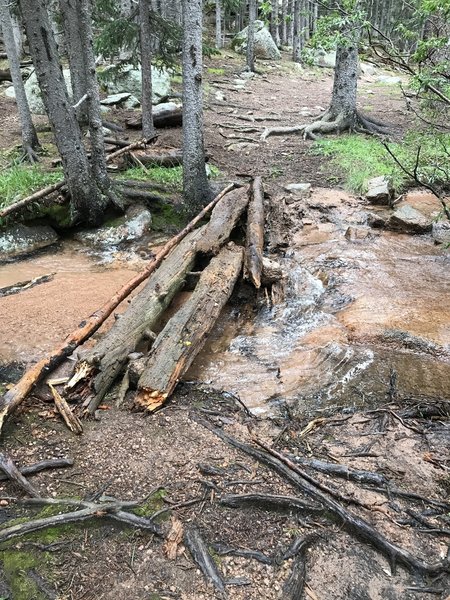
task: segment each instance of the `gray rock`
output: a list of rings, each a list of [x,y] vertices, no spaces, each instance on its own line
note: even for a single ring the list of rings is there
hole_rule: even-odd
[[[281,55],[268,29],[262,21],[257,20],[255,23],[255,30],[254,43],[255,55],[257,58],[269,60],[277,60],[281,58]],[[245,54],[247,49],[247,40],[248,28],[245,28],[234,37],[231,43],[231,47],[238,53]]]
[[[393,76],[381,75],[375,78],[375,81],[382,84],[387,85],[398,85],[402,83],[402,78],[397,76]]]
[[[152,113],[154,117],[159,115],[167,111],[171,111],[181,107],[181,104],[180,104],[173,102],[165,102],[167,103],[162,103],[157,105],[153,107]]]
[[[126,92],[136,97],[140,103],[142,95],[142,73],[140,67],[136,68],[129,66],[124,69],[119,73],[115,73],[114,66],[104,68],[102,75],[102,82],[108,93],[109,94],[118,94]],[[164,69],[160,70],[152,66],[152,103],[157,105],[161,98],[167,96],[170,92],[170,75],[168,71]],[[112,73],[108,76],[110,70]]]
[[[131,97],[131,94],[128,92],[124,92],[122,93],[114,94],[107,97],[101,100],[101,104],[104,105],[109,106],[114,105],[118,105],[123,103]]]
[[[33,114],[45,115],[46,113],[37,78],[36,73],[33,71],[29,78],[26,81],[24,85],[27,98],[30,109]],[[72,96],[72,91],[70,75],[70,71],[67,69],[63,69],[63,74],[70,96]],[[11,86],[5,90],[5,95],[11,98],[15,98],[14,88]]]
[[[293,196],[286,198],[286,203],[290,204],[301,199],[304,199],[309,197],[311,190],[311,183],[291,183],[293,184],[288,184],[283,188],[287,191]]]
[[[255,77],[255,72],[245,71],[240,74],[240,78],[245,79],[251,79]]]
[[[345,237],[348,241],[353,242],[359,242],[364,241],[371,238],[373,234],[369,228],[349,226],[345,233]]]
[[[369,227],[376,228],[382,228],[386,227],[390,217],[388,211],[382,211],[384,212],[368,213],[367,214],[366,222]]]
[[[370,63],[360,62],[360,63],[359,67],[362,74],[366,76],[372,76],[376,74],[376,67]]]
[[[226,101],[226,97],[224,93],[220,90],[215,92],[215,100],[219,102],[224,102]]]
[[[42,248],[52,245],[58,241],[58,236],[54,230],[48,226],[27,226],[19,224],[10,227],[0,232],[0,261],[8,261],[20,256],[24,256]]]
[[[432,235],[435,243],[440,244],[446,244],[444,245],[450,244],[450,222],[446,221],[439,221],[433,223],[432,228]]]
[[[322,49],[317,49],[314,54],[313,59],[313,63],[317,66],[325,68],[334,68],[336,64],[336,51],[330,51],[328,52]]]
[[[388,223],[388,228],[407,233],[418,234],[430,232],[432,229],[432,221],[420,212],[408,204],[405,204],[397,209],[391,216]]]
[[[149,230],[152,220],[150,211],[146,208],[140,205],[132,205],[126,212],[125,216],[117,219],[113,226],[104,226],[94,231],[93,230],[77,232],[74,237],[80,241],[96,248],[103,249],[118,246],[126,242],[134,241],[139,239]]]
[[[369,180],[367,184],[368,188],[368,191],[365,198],[372,204],[377,205],[390,205],[394,192],[391,180],[383,175]]]
[[[124,102],[123,107],[128,110],[131,110],[140,106],[140,101],[134,96],[132,95]]]

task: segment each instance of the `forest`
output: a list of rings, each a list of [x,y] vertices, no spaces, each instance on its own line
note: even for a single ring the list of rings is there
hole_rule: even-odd
[[[450,600],[450,0],[0,0],[0,600],[276,600]]]

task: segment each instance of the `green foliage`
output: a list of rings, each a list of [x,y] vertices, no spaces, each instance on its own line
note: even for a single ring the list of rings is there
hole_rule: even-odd
[[[40,165],[28,166],[18,164],[4,170],[0,175],[0,209],[19,200],[44,187],[60,181],[62,177],[61,170],[55,170],[51,172],[45,172]]]
[[[225,73],[225,69],[221,68],[208,68],[208,73],[211,74],[220,75],[224,75]]]
[[[391,178],[396,191],[400,191],[412,182],[376,138],[348,134],[338,137],[319,140],[314,143],[312,150],[314,154],[329,157],[339,173],[348,189],[356,193],[365,193],[367,189],[367,181],[378,176],[386,176]],[[438,136],[433,133],[414,132],[407,135],[402,144],[388,144],[394,154],[407,170],[414,171],[419,148],[420,146],[419,162],[417,166],[417,174],[423,182],[440,185],[448,177],[441,165],[448,165],[449,157],[447,150],[450,146],[450,134]]]
[[[155,166],[144,169],[140,167],[135,167],[127,170],[119,177],[122,179],[134,179],[142,181],[149,181],[167,186],[168,191],[181,191],[183,178],[181,166],[171,167],[159,167]]]

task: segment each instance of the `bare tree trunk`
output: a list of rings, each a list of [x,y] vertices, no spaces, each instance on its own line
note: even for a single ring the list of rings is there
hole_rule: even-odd
[[[202,67],[202,0],[183,0],[182,6],[183,12],[183,189],[185,201],[190,212],[195,212],[210,199],[211,192],[206,173],[203,131]]]
[[[289,21],[287,25],[287,42],[289,46],[293,46],[293,41],[294,19],[294,10],[295,0],[288,0],[288,13]]]
[[[216,0],[216,5],[215,23],[216,27],[215,32],[216,48],[219,49],[222,47],[222,15],[221,0]]]
[[[145,140],[150,140],[156,137],[156,133],[153,120],[152,107],[152,76],[151,69],[152,53],[151,34],[149,0],[139,0],[140,36],[141,63],[142,79],[142,99],[141,103],[142,111],[142,135]]]
[[[301,62],[301,49],[300,30],[301,26],[300,19],[300,12],[301,0],[294,0],[293,11],[293,61],[299,63]]]
[[[287,44],[287,26],[288,4],[288,0],[282,0],[281,23],[281,42],[282,46],[288,45]]]
[[[59,0],[60,9],[65,37],[65,44],[68,58],[74,104],[77,105],[87,92],[87,85],[83,57],[83,51],[81,39],[79,34],[77,4],[72,0]],[[87,103],[84,101],[79,104],[76,109],[76,113],[78,121],[81,125],[87,123]]]
[[[3,32],[3,39],[7,55],[14,88],[16,101],[21,124],[22,138],[22,146],[25,154],[32,163],[37,159],[35,152],[39,147],[39,143],[35,128],[32,119],[27,99],[21,74],[19,57],[17,53],[17,48],[14,36],[13,26],[8,5],[8,0],[0,0],[0,18],[1,28]]]
[[[62,159],[64,174],[72,198],[72,214],[74,221],[84,221],[95,225],[102,219],[106,202],[93,177],[83,143],[80,129],[68,94],[59,60],[57,47],[51,28],[45,2],[44,0],[21,0],[21,6],[31,53],[46,110],[55,136],[55,141]]]
[[[17,54],[19,61],[22,59],[24,53],[23,44],[23,37],[22,26],[19,13],[17,0],[9,3],[10,9],[10,13],[13,31]]]
[[[358,62],[358,46],[356,40],[350,40],[338,43],[336,55],[336,64],[334,74],[334,79],[332,97],[330,108],[330,112],[334,116],[342,115],[345,119],[350,118],[351,120],[356,113],[357,84]]]
[[[254,51],[254,35],[255,23],[257,11],[256,0],[249,0],[249,18],[248,27],[247,48],[246,57],[247,65],[247,69],[252,72],[256,71],[254,63],[255,62]]]
[[[279,15],[279,0],[272,0],[273,2],[271,22],[272,20],[272,35],[275,43],[279,49],[280,46],[280,38]]]

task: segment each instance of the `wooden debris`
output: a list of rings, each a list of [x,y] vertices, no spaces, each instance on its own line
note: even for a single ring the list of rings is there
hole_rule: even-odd
[[[74,462],[72,459],[51,459],[47,460],[41,461],[32,465],[19,468],[20,473],[24,476],[29,475],[35,474],[42,471],[47,469],[62,468],[73,466]],[[4,481],[10,478],[5,474],[0,473],[0,481]]]
[[[2,297],[16,294],[20,292],[25,291],[37,285],[51,281],[56,273],[52,273],[50,274],[44,275],[37,277],[33,279],[20,282],[7,286],[0,288],[0,297]]]
[[[80,345],[86,341],[101,325],[114,310],[134,289],[154,272],[173,248],[191,231],[195,228],[197,224],[215,205],[223,196],[234,188],[234,184],[230,184],[219,194],[180,232],[165,244],[153,260],[145,269],[130,280],[117,291],[115,295],[96,311],[73,332],[49,355],[30,368],[17,383],[0,398],[0,434],[6,418],[11,415],[27,396],[34,386],[38,382],[58,365]]]
[[[165,542],[163,546],[163,550],[165,554],[169,560],[174,560],[177,558],[184,534],[184,528],[182,523],[176,516],[172,516],[171,521],[171,528],[166,538]]]
[[[187,528],[185,536],[185,543],[195,561],[205,577],[214,587],[218,591],[222,598],[226,598],[225,584],[219,572],[213,559],[210,554],[206,545],[198,530],[192,525]]]
[[[267,286],[272,285],[278,282],[284,278],[285,274],[281,265],[277,262],[268,258],[263,256],[262,259],[262,264],[261,281],[262,285]]]
[[[258,290],[261,285],[261,279],[263,263],[262,262],[262,256],[264,241],[264,195],[262,181],[261,177],[256,177],[252,183],[251,196],[248,209],[247,228],[247,235],[245,257],[244,274],[245,278],[250,280]]]
[[[65,400],[59,393],[53,385],[49,384],[50,389],[54,399],[55,405],[57,409],[70,431],[76,434],[81,434],[83,430],[82,424],[76,415],[74,415],[70,407]]]
[[[247,206],[249,200],[248,195],[248,187],[235,189],[223,198],[215,207],[212,212],[210,220],[202,237],[197,246],[199,252],[217,254],[220,248],[229,237]]]
[[[302,596],[304,590],[306,577],[306,553],[311,544],[317,540],[318,536],[317,534],[312,534],[296,541],[295,555],[293,553],[294,559],[290,575],[283,587],[283,600],[299,600]]]
[[[169,167],[178,166],[182,164],[182,151],[179,149],[169,149],[152,147],[144,150],[137,150],[133,152],[133,158],[137,159],[137,161],[146,167],[152,166]]]
[[[193,293],[180,310],[171,319],[156,339],[151,351],[144,363],[143,371],[138,383],[138,394],[135,401],[137,407],[152,411],[161,406],[174,389],[180,378],[188,368],[205,343],[206,338],[231,294],[242,268],[242,249],[231,243],[213,259],[203,272]]]
[[[249,549],[241,548],[234,548],[222,543],[216,543],[211,546],[217,554],[221,556],[235,556],[253,559],[263,564],[272,565],[274,564],[274,560],[259,551]]]
[[[39,498],[40,494],[36,488],[28,481],[16,466],[10,457],[4,454],[5,453],[0,453],[0,468],[7,477],[9,479],[13,481],[19,485],[26,493],[35,498]]]

